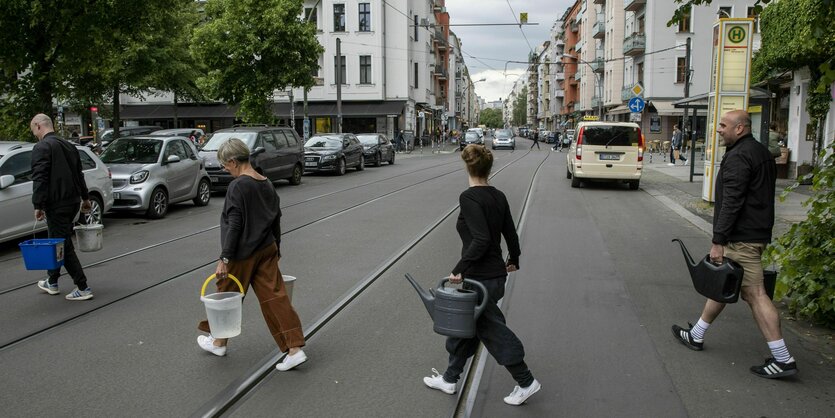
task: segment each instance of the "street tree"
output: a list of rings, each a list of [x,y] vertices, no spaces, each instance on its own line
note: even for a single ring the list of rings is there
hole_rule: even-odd
[[[199,80],[198,85],[212,97],[240,106],[237,116],[246,122],[259,123],[271,123],[273,119],[271,106],[275,92],[284,90],[288,87],[309,87],[313,85],[312,72],[318,68],[318,58],[325,51],[317,41],[315,26],[302,19],[302,0],[213,0],[206,3],[206,21],[196,29],[192,46],[195,56],[207,66],[207,75]]]
[[[480,114],[480,124],[488,127],[489,128],[501,128],[503,125],[502,117],[502,113],[501,109],[495,109],[492,108],[488,109],[484,109]]]
[[[513,125],[519,127],[527,125],[527,102],[528,90],[526,85],[522,90],[521,94],[516,97],[514,101],[514,105],[512,117],[512,121]]]

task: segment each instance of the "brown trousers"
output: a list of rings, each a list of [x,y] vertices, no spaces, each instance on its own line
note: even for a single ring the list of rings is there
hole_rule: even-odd
[[[239,260],[230,260],[228,266],[228,273],[238,278],[246,294],[251,284],[260,303],[261,310],[270,332],[282,352],[287,352],[290,347],[301,347],[305,345],[305,341],[299,317],[291,304],[287,294],[279,267],[278,247],[274,243],[257,251],[247,259]],[[228,278],[217,281],[217,292],[238,292],[239,288],[233,280]],[[210,332],[208,321],[204,320],[198,324],[198,329],[205,332]]]

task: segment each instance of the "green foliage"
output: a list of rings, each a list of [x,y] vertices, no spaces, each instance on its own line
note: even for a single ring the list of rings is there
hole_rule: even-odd
[[[502,109],[483,109],[480,114],[480,119],[479,123],[489,128],[499,128],[503,127]]]
[[[513,126],[519,127],[527,125],[527,100],[528,90],[526,85],[523,89],[520,95],[515,98],[514,103],[512,118],[512,122]]]
[[[835,144],[831,144],[828,150],[821,151],[820,158],[825,161],[802,180],[813,179],[812,189],[813,195],[802,204],[809,209],[807,219],[791,226],[790,230],[773,242],[766,251],[765,260],[780,266],[779,283],[786,289],[786,294],[790,299],[790,309],[798,314],[835,329],[835,236],[833,232],[835,228]],[[799,183],[795,184],[782,193],[781,200],[795,189]]]
[[[290,86],[310,86],[314,83],[311,74],[318,66],[318,59],[324,50],[315,37],[315,27],[301,20],[302,0],[213,0],[206,3],[206,22],[196,29],[192,49],[196,57],[208,67],[208,73],[198,81],[198,85],[211,96],[232,104],[240,104],[238,115],[244,122],[269,123],[273,120],[271,106],[274,90],[283,90]]]

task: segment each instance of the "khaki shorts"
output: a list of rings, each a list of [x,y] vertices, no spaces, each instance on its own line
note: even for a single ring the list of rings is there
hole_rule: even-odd
[[[742,286],[763,286],[763,281],[762,254],[765,248],[765,244],[761,243],[729,242],[724,248],[724,256],[734,260],[744,268],[744,273]]]

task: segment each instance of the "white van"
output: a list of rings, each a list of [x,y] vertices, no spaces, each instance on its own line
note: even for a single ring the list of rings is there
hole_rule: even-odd
[[[581,122],[576,129],[576,140],[572,142],[567,155],[567,170],[566,177],[571,180],[571,187],[579,187],[584,180],[614,180],[627,182],[633,191],[639,188],[643,162],[644,139],[639,126],[635,123],[619,122]]]

